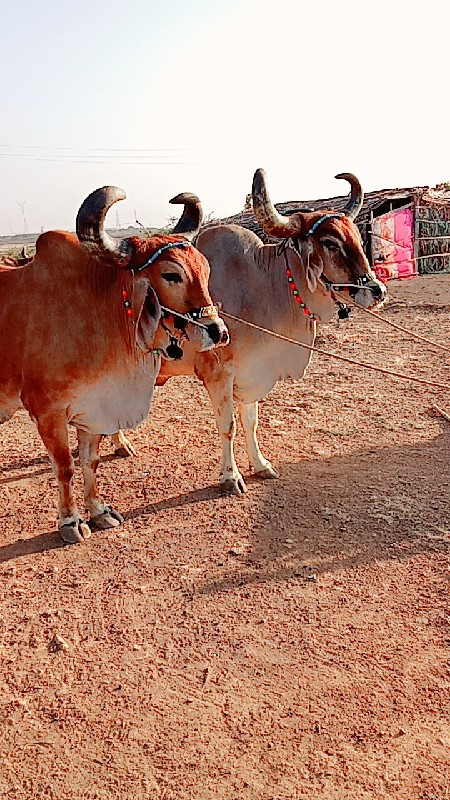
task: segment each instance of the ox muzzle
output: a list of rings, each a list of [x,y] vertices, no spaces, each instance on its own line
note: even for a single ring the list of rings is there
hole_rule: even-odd
[[[168,360],[180,360],[183,356],[182,340],[198,339],[200,345],[199,352],[203,352],[217,347],[226,346],[230,340],[228,330],[224,322],[218,315],[218,309],[215,305],[192,310],[183,314],[161,305],[162,315],[161,325],[169,337],[169,344],[162,355]],[[191,335],[188,334],[188,324],[194,325]],[[172,330],[165,324],[171,325]]]
[[[322,280],[325,286],[330,293],[341,292],[348,293],[349,297],[357,304],[365,308],[371,308],[379,305],[385,300],[387,293],[386,288],[380,281],[371,279],[369,276],[365,275],[357,279],[355,283],[336,283],[329,281],[322,276]]]

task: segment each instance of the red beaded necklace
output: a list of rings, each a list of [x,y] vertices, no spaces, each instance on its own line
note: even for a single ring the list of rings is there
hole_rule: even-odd
[[[125,274],[126,276],[125,270],[123,270],[122,277],[122,292],[123,304],[125,308],[126,312],[129,317],[133,317],[133,311],[129,297],[128,293],[125,287]]]
[[[298,291],[295,283],[293,278],[291,270],[287,262],[287,257],[286,259],[286,272],[289,286],[293,294],[295,300],[308,318],[313,321],[317,321],[317,318],[310,310],[304,302],[301,297]]]

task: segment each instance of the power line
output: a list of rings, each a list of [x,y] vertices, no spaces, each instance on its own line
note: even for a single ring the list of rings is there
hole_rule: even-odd
[[[0,144],[0,149],[6,152],[0,152],[0,159],[10,159],[32,161],[41,161],[67,163],[117,164],[127,165],[131,164],[144,165],[158,164],[167,165],[197,165],[202,164],[211,159],[224,158],[226,153],[220,152],[202,151],[198,148],[80,148],[61,146],[22,145]],[[36,152],[21,152],[27,150]],[[190,160],[196,156],[196,161]],[[14,152],[7,152],[13,148]]]
[[[0,147],[7,148],[29,149],[52,150],[65,150],[63,151],[73,150],[97,152],[137,152],[141,153],[150,152],[184,152],[201,150],[198,147],[194,148],[108,148],[78,147],[55,146],[8,144],[0,144]]]
[[[0,154],[0,159],[11,159],[31,161],[38,161],[60,163],[89,164],[104,164],[125,165],[129,166],[134,165],[194,165],[199,165],[205,163],[201,161],[158,161],[154,160],[140,161],[99,160],[87,159],[75,156],[71,158],[35,156],[31,156],[20,154]]]

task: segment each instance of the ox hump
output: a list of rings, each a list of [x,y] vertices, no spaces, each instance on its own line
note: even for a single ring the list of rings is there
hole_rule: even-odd
[[[254,232],[234,224],[222,225],[212,226],[205,229],[200,233],[197,239],[198,247],[202,250],[204,246],[210,247],[219,246],[240,249],[244,244],[246,250],[253,246],[258,248],[262,245],[262,241]]]
[[[36,243],[36,257],[47,259],[74,257],[76,255],[81,257],[83,250],[77,236],[75,234],[63,231],[50,231],[40,235]]]

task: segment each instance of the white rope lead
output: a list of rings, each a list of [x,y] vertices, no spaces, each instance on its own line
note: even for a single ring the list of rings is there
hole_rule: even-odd
[[[449,348],[412,331],[385,318],[370,309],[368,309],[355,302],[352,298],[335,291],[336,296],[343,302],[348,305],[355,307],[372,316],[379,321],[416,339],[429,345],[434,348],[450,353],[450,348]]]
[[[343,356],[309,345],[300,342],[294,339],[284,336],[264,327],[254,324],[221,310],[221,316],[228,318],[252,328],[286,342],[303,348],[341,361],[350,364],[405,380],[431,386],[450,391],[450,385],[411,376],[382,368]]]

